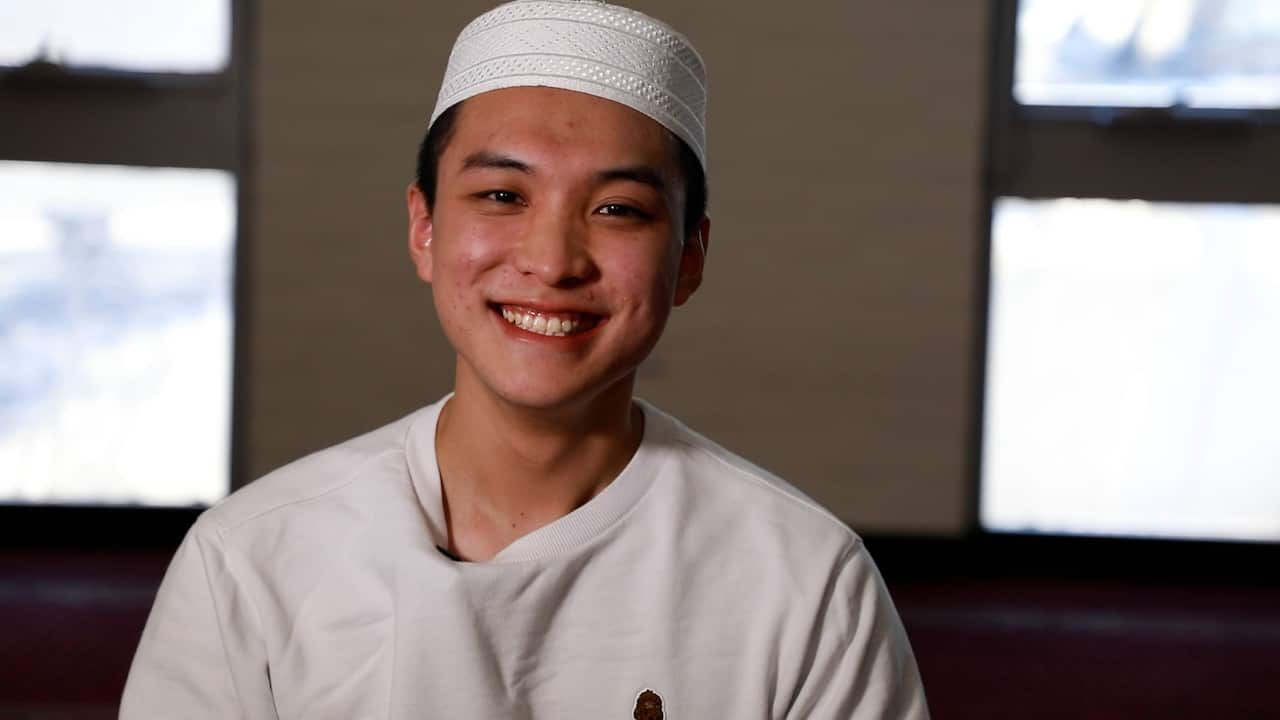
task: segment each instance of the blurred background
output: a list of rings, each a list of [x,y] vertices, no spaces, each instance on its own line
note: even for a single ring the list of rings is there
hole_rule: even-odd
[[[983,2],[811,3],[795,11],[715,1],[636,0],[632,5],[671,22],[695,42],[708,64],[712,242],[706,283],[642,368],[639,393],[707,435],[803,488],[860,532],[879,561],[913,640],[935,717],[1263,717],[1273,713],[1266,672],[1280,641],[1280,373],[1280,4],[1266,0],[987,0]],[[255,3],[248,0],[10,0],[0,7],[0,620],[0,718],[112,718],[133,649],[167,559],[199,509],[285,462],[398,418],[450,390],[454,359],[406,256],[404,192],[454,35],[491,2]]]

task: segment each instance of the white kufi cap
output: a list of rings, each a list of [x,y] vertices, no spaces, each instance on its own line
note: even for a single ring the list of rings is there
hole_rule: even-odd
[[[487,91],[518,86],[542,86],[578,91],[621,103],[655,120],[689,145],[705,169],[705,72],[702,60],[690,42],[668,25],[637,11],[595,0],[517,0],[492,9],[465,26],[455,42],[431,121],[456,103]]]

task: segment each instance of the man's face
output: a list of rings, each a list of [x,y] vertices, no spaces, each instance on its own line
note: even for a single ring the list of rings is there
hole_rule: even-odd
[[[410,187],[410,252],[421,279],[431,283],[441,325],[458,354],[458,392],[474,388],[524,407],[567,408],[609,392],[630,395],[635,369],[657,343],[673,305],[685,302],[700,283],[708,224],[685,243],[682,229],[684,188],[671,135],[655,121],[619,104],[582,93],[546,88],[511,88],[477,95],[460,106],[451,138],[439,160],[435,206],[429,213],[416,187]]]

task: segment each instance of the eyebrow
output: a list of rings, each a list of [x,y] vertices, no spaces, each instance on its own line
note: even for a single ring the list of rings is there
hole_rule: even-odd
[[[616,181],[625,181],[634,182],[648,186],[660,193],[665,193],[667,185],[661,174],[653,167],[642,165],[605,169],[596,173],[596,181],[601,184]],[[467,156],[463,162],[463,171],[474,169],[503,169],[512,170],[531,175],[535,174],[534,168],[528,164],[511,156],[481,150]]]
[[[478,169],[506,169],[515,170],[527,174],[534,174],[533,168],[527,164],[510,156],[484,151],[478,151],[466,157],[463,163],[463,170]]]
[[[660,173],[652,167],[646,166],[631,166],[600,171],[597,175],[597,180],[601,183],[613,181],[627,181],[639,183],[649,186],[660,193],[665,193],[666,183]]]

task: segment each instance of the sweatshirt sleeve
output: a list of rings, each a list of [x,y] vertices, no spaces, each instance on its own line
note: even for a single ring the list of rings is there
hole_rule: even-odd
[[[877,569],[860,541],[856,541],[829,589],[825,611],[810,640],[805,677],[786,717],[795,720],[927,720],[929,716],[921,680],[912,651],[900,620]]]
[[[129,673],[120,709],[121,720],[165,718],[276,719],[259,619],[253,605],[235,576],[219,529],[203,517],[189,531],[166,572],[144,630]]]

